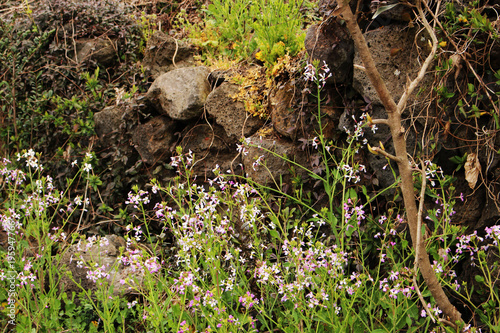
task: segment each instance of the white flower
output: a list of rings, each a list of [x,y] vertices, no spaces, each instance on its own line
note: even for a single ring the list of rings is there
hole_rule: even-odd
[[[249,152],[247,148],[243,145],[237,144],[237,150],[240,154],[241,153],[246,156]]]
[[[398,77],[401,73],[397,68],[394,72],[394,75]]]
[[[258,157],[256,161],[252,164],[252,167],[254,171],[257,171],[259,165],[262,165],[263,161],[265,157],[266,156],[262,155]]]
[[[74,200],[74,204],[77,206],[78,206],[82,205],[83,201],[82,202],[82,198],[81,196],[77,196]]]
[[[318,149],[318,143],[319,141],[317,137],[314,137],[312,140],[312,144],[313,148]]]

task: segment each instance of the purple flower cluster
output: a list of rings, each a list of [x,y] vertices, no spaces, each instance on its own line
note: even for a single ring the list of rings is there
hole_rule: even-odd
[[[199,289],[194,282],[196,282],[194,274],[193,275],[191,271],[186,271],[188,272],[182,272],[180,273],[178,278],[174,279],[174,289],[176,293],[183,295],[185,294],[188,288],[192,288],[192,292],[198,295]]]
[[[487,249],[487,244],[480,247],[477,245],[485,240],[483,237],[478,236],[476,229],[472,234],[467,235],[463,235],[458,238],[458,242],[456,246],[455,254],[453,257],[453,262],[458,262],[460,258],[463,253],[469,253],[471,260],[471,265],[475,266],[474,258],[478,251]]]
[[[5,214],[0,214],[0,221],[2,225],[3,229],[3,230],[17,233],[18,231],[22,226],[21,219],[21,215],[17,213],[15,209],[11,208],[10,208],[6,211],[9,213]]]
[[[138,272],[143,274],[147,271],[151,274],[157,273],[161,268],[161,263],[157,257],[146,257],[141,250],[137,249],[131,249],[127,247],[126,251],[122,255],[117,258],[117,261],[123,265],[130,267],[133,272]]]
[[[360,225],[362,221],[366,219],[365,211],[363,209],[363,205],[356,206],[353,202],[351,198],[349,198],[346,203],[345,201],[343,206],[344,210],[344,215],[346,222],[352,221],[351,220],[351,219],[355,220],[358,226]]]
[[[26,188],[18,191],[23,191],[24,198],[16,208],[9,208],[6,213],[0,214],[0,221],[5,231],[7,227],[12,233],[15,229],[16,234],[23,225],[23,222],[27,223],[32,220],[41,221],[46,221],[47,208],[57,205],[61,202],[63,195],[56,190],[54,186],[52,177],[48,176],[31,181],[30,192]],[[26,174],[19,169],[11,170],[11,162],[6,159],[2,160],[3,167],[0,170],[0,175],[4,176],[4,180],[7,184],[11,184],[16,188],[25,183],[26,179]],[[28,166],[39,170],[43,170],[36,157],[34,152],[31,150],[19,156],[19,158],[27,158],[26,162]],[[34,223],[28,223],[26,227],[34,226]]]
[[[485,228],[486,234],[485,239],[490,239],[494,240],[492,242],[493,245],[498,246],[499,245],[498,241],[500,240],[500,226],[496,225],[497,226],[487,227]]]
[[[433,306],[429,303],[428,302],[427,307],[434,316],[439,316],[442,312],[439,308],[438,306],[432,307]],[[421,317],[427,317],[427,311],[424,309],[422,309],[421,312]]]
[[[432,163],[430,160],[426,160],[425,162],[424,160],[425,169],[425,173],[427,178],[430,182],[433,187],[436,185],[435,181],[440,178],[440,179],[444,179],[444,174],[440,166],[436,166],[438,165]]]
[[[394,299],[398,299],[398,295],[401,295],[406,298],[410,298],[414,292],[415,288],[412,281],[412,269],[405,267],[403,269],[389,272],[389,278],[385,278],[379,281],[379,289],[384,292],[388,293],[389,297]]]
[[[95,283],[102,285],[105,280],[109,280],[111,277],[110,272],[114,267],[107,265],[102,265],[97,262],[93,262],[94,258],[86,259],[83,258],[82,253],[87,253],[95,246],[99,248],[98,253],[107,251],[106,249],[109,245],[109,241],[107,237],[92,236],[85,240],[81,240],[77,243],[76,248],[77,249],[76,258],[71,260],[76,262],[77,267],[87,269],[87,278]],[[161,270],[162,264],[157,257],[147,256],[141,250],[131,248],[132,244],[129,237],[126,247],[121,255],[117,257],[116,264],[130,267],[131,271],[136,272],[143,276],[147,272],[154,274]],[[122,285],[130,281],[122,280],[119,281]],[[134,231],[138,231],[135,227]],[[97,257],[95,261],[99,261]]]
[[[125,204],[133,204],[135,209],[137,209],[139,205],[145,205],[149,203],[150,201],[148,194],[148,192],[143,190],[140,190],[136,192],[138,193],[130,192],[128,194],[128,200],[125,201]]]
[[[26,174],[22,171],[18,169],[12,169],[6,166],[11,165],[11,161],[5,158],[2,159],[2,163],[3,167],[0,170],[0,174],[1,176],[5,176],[4,180],[6,184],[12,184],[16,186],[18,186],[22,184],[26,179]]]
[[[102,284],[102,280],[109,279],[110,279],[110,274],[106,271],[108,271],[107,267],[104,265],[99,266],[99,264],[95,263],[93,269],[89,269],[87,272],[87,279],[91,280],[92,282]]]
[[[37,281],[37,276],[34,274],[32,270],[33,266],[31,260],[27,259],[24,256],[21,260],[21,262],[25,264],[24,265],[22,269],[17,275],[16,279],[20,282],[15,286],[19,287],[24,286],[28,286],[28,285],[32,288],[36,287],[33,283],[36,279]],[[5,273],[3,269],[1,269],[0,272],[0,281],[4,281],[6,277]]]
[[[255,320],[249,315],[246,317],[249,321],[250,327],[245,327],[240,320],[231,314],[228,313],[228,310],[219,297],[209,290],[202,291],[201,289],[195,289],[198,291],[192,297],[186,307],[194,313],[201,313],[201,317],[207,317],[211,323],[215,323],[215,329],[212,329],[209,324],[203,332],[217,332],[222,330],[232,332],[258,332],[255,328]],[[258,299],[252,299],[251,303],[245,303],[245,308],[250,309],[253,305],[258,304]],[[182,322],[180,331],[184,332],[187,327],[187,322]],[[242,302],[240,297],[240,303],[247,302],[246,298]],[[254,297],[253,294],[247,297]],[[194,288],[194,284],[189,286]]]
[[[500,226],[494,226],[490,227],[486,227],[485,230],[486,235],[483,237],[479,236],[476,229],[472,234],[464,235],[457,237],[458,242],[456,245],[455,255],[452,258],[454,262],[458,262],[465,253],[469,255],[470,261],[472,266],[476,266],[479,258],[478,253],[483,253],[487,251],[492,245],[498,248],[499,241],[500,237]],[[495,251],[490,253],[496,253]]]
[[[310,309],[328,307],[332,302],[331,298],[321,281],[328,280],[328,288],[337,292],[343,291],[351,295],[367,280],[359,275],[354,274],[352,279],[345,276],[344,269],[348,261],[347,254],[342,252],[335,246],[328,248],[321,243],[307,244],[307,250],[305,243],[293,240],[284,242],[282,248],[284,256],[284,262],[270,265],[266,262],[259,262],[254,272],[254,276],[259,284],[276,287],[281,301],[293,304],[295,308],[305,306]]]
[[[259,304],[259,300],[255,297],[256,296],[248,291],[247,292],[244,296],[240,296],[239,298],[239,302],[247,309],[249,309],[253,307],[254,305]]]
[[[226,181],[221,175],[217,166],[214,171],[216,178],[209,181],[211,187],[207,190],[202,186],[194,184],[187,188],[181,184],[171,188],[169,195],[180,202],[195,197],[196,201],[192,202],[192,209],[186,210],[182,209],[176,210],[170,207],[165,203],[155,204],[155,216],[165,223],[176,238],[180,250],[177,254],[178,262],[189,262],[192,258],[193,254],[202,251],[213,242],[221,245],[221,250],[226,252],[225,259],[229,260],[234,256],[240,259],[237,253],[238,249],[227,248],[235,231],[230,220],[237,215],[244,231],[251,230],[258,221],[263,221],[264,217],[259,208],[259,198],[254,197],[255,190],[247,184],[242,184],[232,181]],[[227,210],[226,202],[231,202],[231,210]],[[207,257],[208,261],[215,258]]]

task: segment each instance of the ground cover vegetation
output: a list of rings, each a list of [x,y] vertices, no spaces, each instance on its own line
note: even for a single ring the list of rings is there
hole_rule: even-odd
[[[397,164],[382,144],[369,146],[366,137],[388,123],[372,117],[370,103],[346,89],[346,107],[352,108],[353,127],[333,138],[326,134],[324,109],[329,99],[325,86],[332,72],[323,63],[309,62],[302,49],[306,26],[322,19],[315,1],[160,1],[145,5],[133,2],[53,1],[13,1],[0,6],[0,82],[2,159],[0,166],[2,241],[0,270],[2,331],[37,332],[121,332],[138,331],[169,332],[500,332],[498,268],[500,228],[494,220],[478,229],[457,219],[456,209],[469,199],[456,179],[465,178],[470,188],[483,187],[496,208],[497,174],[488,170],[498,154],[498,102],[500,70],[489,53],[498,41],[497,7],[487,2],[411,4],[408,25],[425,26],[423,18],[428,19],[429,52],[433,52],[427,75],[433,76],[427,107],[414,117],[433,119],[411,157],[411,197],[418,200],[421,241],[412,238]],[[192,171],[198,157],[180,148],[160,169],[147,167],[128,146],[130,138],[120,136],[112,148],[104,150],[95,136],[93,114],[106,106],[146,92],[152,82],[140,62],[154,30],[173,31],[199,48],[199,61],[215,68],[225,61],[233,67],[258,66],[258,70],[237,71],[230,81],[242,84],[238,97],[253,116],[268,117],[265,99],[276,80],[292,75],[303,84],[316,135],[299,139],[313,162],[309,168],[288,159],[296,173],[289,185],[274,178],[274,186],[261,184],[214,165],[212,178],[202,182]],[[77,55],[66,52],[76,38],[102,37],[117,38],[119,59],[103,67],[95,58],[80,64]],[[457,322],[439,307],[434,293],[415,262],[427,255],[438,282],[447,298],[462,315]],[[397,181],[385,189],[371,183],[365,159],[367,154],[382,154]],[[108,246],[108,234],[119,234],[126,240],[110,268],[100,263],[100,255],[86,256],[93,249]],[[65,270],[63,258],[72,246],[77,246],[71,262],[85,269],[94,286],[90,290]],[[360,1],[354,14],[363,30],[374,26],[369,4]],[[468,153],[441,153],[449,147],[439,137],[454,137],[456,146],[468,146]],[[139,104],[127,126],[132,126],[150,117]],[[235,149],[242,155],[259,144],[243,139]],[[125,266],[135,273],[117,280],[116,270]],[[252,167],[270,173],[264,158],[258,158]],[[380,15],[390,9],[385,3],[372,2]],[[77,284],[79,291],[65,291],[66,280]],[[113,292],[119,287],[127,291],[126,295]],[[416,252],[420,241],[424,251]]]

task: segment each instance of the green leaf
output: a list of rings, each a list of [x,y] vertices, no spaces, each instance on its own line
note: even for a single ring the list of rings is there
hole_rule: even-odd
[[[479,316],[484,323],[489,322],[489,319],[488,318],[481,309],[477,308],[475,311],[476,314],[479,315]]]
[[[89,178],[89,185],[95,190],[93,191],[97,191],[97,187],[102,185],[103,184],[99,177],[95,175],[91,175]]]
[[[357,193],[355,189],[353,188],[351,188],[348,190],[347,197],[350,198],[356,202],[358,199]]]
[[[375,13],[373,15],[372,19],[374,19],[384,12],[389,10],[393,8],[398,5],[400,4],[398,3],[394,4],[388,5],[387,6],[383,6],[379,7]]]
[[[496,308],[496,301],[494,299],[490,299],[488,302],[488,304],[492,309]]]
[[[353,233],[356,229],[356,228],[350,225],[348,225],[346,229],[345,235],[349,238],[351,237]]]
[[[311,172],[308,174],[314,179],[321,180],[323,181],[324,179],[322,177],[315,173]]]
[[[454,156],[449,158],[450,161],[452,162],[461,165],[459,164],[464,164],[465,161],[466,161],[467,153],[465,153],[463,157],[459,156]],[[464,159],[465,157],[465,160]]]
[[[271,229],[270,228],[269,233],[273,238],[280,239],[280,235],[279,234],[276,230]]]
[[[160,173],[163,168],[162,165],[158,165],[160,166],[157,166],[153,172],[153,175],[155,175],[159,173]]]
[[[484,277],[479,275],[475,275],[475,278],[476,282],[480,283],[484,283],[485,281]]]
[[[418,320],[420,316],[419,315],[419,311],[418,307],[414,304],[408,309],[408,317],[414,319],[414,320]],[[413,325],[409,324],[407,325],[411,326]]]
[[[370,198],[368,194],[367,195],[367,190],[365,186],[362,186],[362,192],[365,196],[367,199],[368,201]]]
[[[468,90],[469,94],[470,94],[474,93],[475,89],[475,87],[472,83],[468,83]]]

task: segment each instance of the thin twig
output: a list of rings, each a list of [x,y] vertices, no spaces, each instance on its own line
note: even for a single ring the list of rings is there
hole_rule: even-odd
[[[424,202],[426,186],[426,180],[425,165],[422,160],[422,169],[421,171],[422,179],[419,205],[417,219],[418,224],[417,227],[418,232],[417,237],[417,244],[420,244],[421,240],[422,216],[423,211],[424,207]],[[413,283],[417,294],[421,302],[423,307],[427,314],[432,320],[435,324],[436,321],[430,310],[427,305],[427,303],[424,299],[421,293],[417,283],[416,278],[418,275],[418,261],[420,254],[419,252],[420,246],[416,246],[415,249],[414,274],[413,279]]]
[[[455,54],[458,54],[464,60],[467,65],[469,69],[473,74],[482,88],[484,89],[487,96],[490,102],[497,113],[500,114],[500,111],[496,105],[493,101],[490,93],[495,94],[493,90],[486,85],[476,72],[470,62],[465,55],[464,52],[459,50],[458,46],[452,38],[448,35],[447,31],[441,24],[437,19],[435,14],[430,10],[426,2],[424,0],[424,5],[429,11],[439,26],[455,49],[456,50]]]
[[[382,155],[387,158],[396,162],[400,162],[400,158],[391,154],[379,147],[373,147],[369,148],[371,149],[373,153]]]
[[[438,41],[433,30],[425,17],[421,7],[421,1],[417,1],[417,9],[420,17],[425,28],[431,37],[432,41],[432,47],[431,51],[422,65],[420,69],[416,78],[408,84],[401,97],[398,103],[398,111],[400,114],[404,111],[407,102],[410,96],[422,80],[426,73],[428,68],[432,62],[437,51]]]
[[[178,47],[178,42],[176,38],[174,38],[175,44],[176,44],[176,48],[174,54],[172,58],[172,62],[174,66],[175,67],[177,68],[178,67],[175,62],[175,58],[177,54],[179,46]]]

